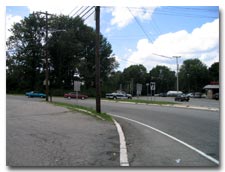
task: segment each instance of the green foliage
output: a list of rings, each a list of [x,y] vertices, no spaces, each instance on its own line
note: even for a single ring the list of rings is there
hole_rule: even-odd
[[[156,84],[156,93],[164,93],[170,90],[175,90],[175,86],[176,80],[175,72],[170,70],[168,67],[164,66],[157,65],[156,67],[152,69],[149,73],[149,77],[151,82],[155,82]]]
[[[209,82],[208,71],[206,65],[202,63],[199,59],[191,59],[183,61],[183,64],[180,69],[179,76],[180,89],[187,92],[201,92],[204,86],[208,84]]]
[[[22,92],[25,90],[44,90],[43,82],[45,78],[45,70],[46,68],[44,59],[45,59],[47,53],[49,60],[50,71],[49,72],[49,77],[52,89],[55,90],[59,89],[64,90],[73,90],[73,81],[78,79],[75,74],[79,75],[81,80],[85,83],[84,89],[94,88],[95,76],[95,36],[96,34],[94,29],[85,25],[82,19],[78,17],[74,18],[67,16],[49,16],[48,21],[48,39],[46,43],[46,23],[45,16],[38,13],[34,14],[31,14],[18,23],[14,24],[11,30],[12,35],[7,42],[8,51],[7,56],[7,92],[13,92],[15,89]],[[112,53],[112,48],[109,42],[101,34],[100,41],[101,77],[103,81],[107,80],[110,73],[119,66]],[[57,95],[63,92],[58,90],[52,93]]]
[[[136,85],[137,83],[142,84],[144,85],[146,81],[147,73],[147,69],[141,64],[137,65],[132,65],[127,68],[124,69],[122,77],[122,80],[121,84],[123,85],[125,91],[126,91],[134,95],[136,94]]]
[[[219,80],[219,62],[215,62],[215,64],[214,62],[208,70],[209,70],[209,73],[210,81],[214,81],[218,82]]]

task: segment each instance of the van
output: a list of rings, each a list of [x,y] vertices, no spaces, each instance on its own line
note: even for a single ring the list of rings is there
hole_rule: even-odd
[[[178,95],[183,94],[183,92],[181,91],[169,91],[167,92],[167,96],[169,96],[174,97]]]

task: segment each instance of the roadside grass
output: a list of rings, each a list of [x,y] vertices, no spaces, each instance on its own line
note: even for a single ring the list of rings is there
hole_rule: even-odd
[[[70,109],[72,111],[76,111],[80,112],[93,116],[102,120],[105,120],[111,122],[113,121],[112,117],[106,113],[102,112],[103,113],[97,113],[94,109],[86,107],[73,104],[71,104],[60,102],[51,102],[51,104],[58,106],[64,107]]]
[[[129,102],[139,104],[137,103],[150,104],[165,105],[171,105],[180,104],[178,103],[171,102],[165,101],[154,101],[148,100],[134,99],[118,99],[120,100],[116,99],[118,100],[108,99],[104,99],[107,100],[108,100],[116,102]]]

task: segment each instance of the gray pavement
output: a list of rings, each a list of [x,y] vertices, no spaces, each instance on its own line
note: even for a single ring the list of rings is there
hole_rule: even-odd
[[[103,121],[99,119],[76,112],[72,112],[65,108],[56,106],[43,102],[27,99],[21,100],[17,99],[13,96],[7,96],[6,105],[7,105],[6,112],[6,166],[59,166],[63,167],[70,166],[82,166],[86,167],[91,166],[104,167],[119,166],[119,140],[117,131],[115,125],[111,122]]]

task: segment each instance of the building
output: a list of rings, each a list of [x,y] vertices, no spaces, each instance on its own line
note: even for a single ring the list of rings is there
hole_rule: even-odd
[[[219,93],[219,82],[210,82],[210,84],[203,87],[204,90],[205,88],[207,97],[208,98],[212,99],[214,94]]]

